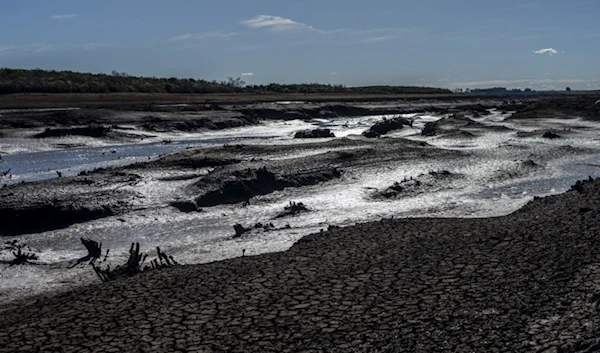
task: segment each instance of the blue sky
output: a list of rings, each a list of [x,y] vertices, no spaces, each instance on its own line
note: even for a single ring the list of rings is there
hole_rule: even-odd
[[[110,73],[113,69],[135,75],[168,77],[172,76],[222,80],[231,77],[240,77],[250,84],[270,83],[317,82],[353,85],[387,84],[450,87],[488,87],[497,86],[562,90],[567,86],[580,89],[600,89],[600,0],[504,0],[425,0],[417,1],[369,0],[118,0],[89,1],[85,0],[0,0],[0,67],[37,68]]]

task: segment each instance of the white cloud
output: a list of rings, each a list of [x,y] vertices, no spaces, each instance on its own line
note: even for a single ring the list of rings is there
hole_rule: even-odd
[[[68,19],[73,18],[79,16],[76,14],[70,13],[72,14],[65,14],[55,15],[51,17],[54,19],[60,20],[63,19]]]
[[[0,53],[5,52],[7,52],[16,48],[15,46],[11,45],[7,45],[3,46],[0,46]]]
[[[534,51],[535,54],[539,54],[542,55],[547,54],[551,56],[554,55],[558,53],[558,51],[552,48],[546,48],[542,49]]]
[[[240,23],[254,29],[261,28],[267,28],[279,31],[279,30],[302,29],[313,29],[312,27],[306,24],[294,21],[293,20],[277,16],[265,15],[259,15],[251,19],[245,20]]]
[[[228,38],[236,35],[239,33],[231,32],[203,32],[201,33],[187,33],[172,37],[172,38],[168,39],[169,42],[178,42],[192,40],[211,40]]]
[[[361,41],[364,43],[374,43],[386,41],[390,40],[395,38],[395,36],[381,36],[377,37],[372,37],[366,38]]]
[[[255,74],[251,72],[245,72],[240,74],[242,75],[240,76],[252,76]]]
[[[40,52],[44,52],[59,49],[59,46],[54,44],[38,43],[34,43],[30,45],[31,51],[36,53]]]
[[[80,45],[75,47],[75,49],[92,50],[97,50],[105,48],[115,47],[119,45],[116,43],[111,43],[95,42],[93,43],[88,43]]]
[[[0,46],[0,56],[19,55],[28,55],[53,51],[80,51],[82,50],[87,51],[100,50],[110,48],[119,47],[119,43],[108,43],[94,42],[90,43],[67,45],[63,44],[61,45],[57,44],[41,43],[42,42],[16,46]]]

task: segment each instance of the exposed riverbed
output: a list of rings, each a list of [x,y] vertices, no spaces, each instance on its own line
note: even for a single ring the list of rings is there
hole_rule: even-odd
[[[122,261],[131,242],[139,242],[146,252],[159,246],[182,263],[199,263],[246,255],[285,250],[301,237],[331,226],[340,226],[392,217],[473,217],[498,216],[514,211],[536,196],[562,192],[578,179],[600,176],[600,168],[593,166],[600,161],[599,123],[573,116],[559,119],[552,117],[522,120],[510,119],[512,112],[490,109],[483,114],[456,116],[442,112],[423,111],[410,113],[304,119],[266,120],[256,124],[215,131],[185,132],[153,132],[152,136],[129,142],[77,136],[54,137],[42,140],[16,134],[0,139],[0,151],[4,151],[0,171],[11,170],[0,182],[9,185],[55,178],[60,174],[67,188],[71,176],[98,168],[121,167],[137,163],[147,163],[119,170],[136,176],[135,182],[112,182],[109,175],[101,189],[130,192],[136,196],[127,210],[121,213],[42,232],[3,237],[7,240],[18,239],[30,245],[39,255],[38,265],[8,267],[0,265],[0,302],[7,302],[20,297],[97,280],[90,267],[67,268],[74,260],[86,254],[79,237],[103,241],[103,247],[111,249],[111,261]],[[247,205],[236,203],[202,207],[199,212],[182,212],[171,205],[174,200],[197,200],[214,185],[206,185],[207,175],[228,176],[247,169],[254,170],[262,166],[282,176],[288,171],[322,170],[326,167],[339,168],[340,177],[299,187],[288,187],[252,197]],[[195,158],[238,159],[238,164],[197,168],[158,167],[146,164],[185,152]],[[378,121],[400,117],[411,119],[413,124],[374,140],[360,135]],[[321,139],[293,139],[294,132],[315,128],[329,128],[337,137]],[[273,230],[257,228],[234,240],[232,226],[237,223],[250,227],[259,223],[273,223]],[[287,217],[277,217],[291,201],[303,202],[310,211]],[[422,136],[424,124],[437,122],[437,132],[431,136]],[[119,127],[131,135],[149,135],[132,125]],[[552,130],[559,138],[543,137],[546,130]],[[43,189],[57,184],[40,184]]]

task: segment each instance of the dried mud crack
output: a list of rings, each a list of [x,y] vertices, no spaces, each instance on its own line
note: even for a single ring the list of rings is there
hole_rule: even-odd
[[[286,252],[244,257],[202,265],[191,265],[153,271],[111,283],[83,288],[3,311],[0,317],[0,352],[78,352],[155,351],[215,352],[228,351],[250,352],[323,351],[346,352],[551,352],[560,351],[575,352],[595,346],[600,319],[597,314],[600,288],[600,181],[578,183],[569,193],[533,200],[522,209],[508,216],[484,219],[397,219],[368,223],[307,236]]]

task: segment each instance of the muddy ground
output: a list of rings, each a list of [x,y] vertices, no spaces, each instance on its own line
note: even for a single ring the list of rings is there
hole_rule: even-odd
[[[313,234],[297,242],[289,251],[234,259],[202,265],[180,266],[147,272],[110,283],[85,287],[53,297],[43,298],[3,311],[0,317],[0,352],[90,351],[105,352],[142,350],[149,352],[179,351],[184,352],[421,352],[591,352],[600,349],[598,316],[600,272],[600,233],[598,213],[600,180],[576,184],[568,193],[534,200],[512,215],[488,219],[389,219]]]
[[[395,139],[368,140],[335,139],[327,142],[276,146],[228,146],[184,151],[155,160],[123,167],[90,171],[77,176],[57,178],[36,182],[11,185],[0,189],[0,234],[7,235],[24,234],[66,227],[72,224],[104,217],[119,215],[153,205],[154,200],[146,200],[136,192],[136,185],[148,172],[162,170],[175,172],[171,180],[186,178],[194,181],[170,196],[164,205],[192,211],[201,211],[201,208],[225,204],[251,202],[253,197],[268,194],[277,190],[318,184],[340,178],[344,172],[355,168],[384,163],[388,161],[437,159],[441,157],[450,158],[461,158],[462,152],[440,150],[424,143]],[[315,155],[274,160],[274,156],[294,152],[337,149],[341,150]]]
[[[576,352],[598,348],[598,198],[600,185],[597,181],[579,184],[566,194],[535,200],[511,215],[486,219],[392,219],[326,231],[303,238],[287,252],[244,257],[213,263],[153,271],[108,284],[73,289],[57,296],[39,297],[3,307],[0,317],[0,351],[126,351],[138,348],[148,351],[353,351],[360,352],[421,351]],[[569,137],[589,136],[600,116],[596,95],[533,98],[351,102],[219,104],[135,104],[64,110],[0,110],[0,139],[17,135],[34,140],[74,136],[131,143],[158,132],[197,132],[256,124],[269,119],[310,119],[422,112],[442,115],[446,118],[426,124],[417,139],[393,135],[409,128],[410,120],[380,123],[363,136],[288,141],[275,144],[232,144],[184,151],[125,166],[85,171],[79,175],[4,186],[0,190],[0,235],[12,237],[55,230],[111,217],[126,223],[127,215],[141,210],[151,215],[164,208],[185,215],[206,212],[221,205],[242,208],[281,190],[333,185],[364,176],[364,172],[418,163],[434,166],[442,160],[447,169],[430,169],[376,188],[367,188],[361,197],[376,201],[398,202],[420,195],[451,189],[477,172],[478,162],[501,157],[513,160],[491,169],[479,182],[502,183],[548,172],[547,165],[557,160],[598,154],[597,139],[571,147]],[[492,134],[509,134],[512,140],[489,148],[444,147],[447,141],[458,147]],[[515,113],[502,124],[476,120],[491,113],[490,109]],[[571,128],[553,128],[553,121],[578,118]],[[74,259],[62,259],[54,266],[63,271]],[[529,128],[514,130],[511,121]],[[260,219],[266,227],[274,218]],[[305,212],[320,207],[312,203]]]
[[[486,113],[486,109],[497,108],[509,110],[533,100],[528,98],[502,100],[498,99],[462,99],[458,98],[454,99],[415,99],[345,102],[318,102],[296,101],[234,104],[228,103],[195,103],[191,102],[174,104],[146,103],[112,104],[106,103],[91,107],[89,105],[75,102],[58,107],[46,108],[42,106],[32,109],[28,107],[12,108],[0,105],[0,130],[6,136],[10,136],[13,129],[49,129],[47,133],[35,137],[40,138],[69,133],[65,128],[82,127],[89,127],[88,136],[99,137],[92,127],[103,126],[110,129],[104,132],[104,136],[109,137],[111,132],[126,133],[132,126],[148,132],[181,131],[187,132],[211,129],[221,129],[256,124],[260,121],[276,119],[283,120],[324,118],[407,113],[427,111],[451,113],[470,112],[476,115]],[[70,132],[74,134],[86,134],[85,130],[78,129]]]
[[[173,171],[172,180],[187,178],[194,181],[161,202],[166,207],[175,207],[186,212],[223,204],[252,202],[252,198],[279,190],[330,182],[360,168],[388,163],[413,160],[422,162],[431,159],[458,160],[471,152],[436,148],[425,141],[412,141],[401,138],[376,138],[410,123],[404,117],[401,122],[394,122],[388,130],[375,129],[382,123],[376,124],[364,137],[331,139],[325,142],[266,145],[232,145],[179,152],[159,159],[124,167],[90,171],[77,176],[6,186],[0,190],[0,235],[18,235],[66,227],[72,224],[125,213],[155,205],[156,200],[147,200],[137,192],[135,186],[149,170]],[[516,100],[414,101],[343,103],[263,103],[240,105],[194,104],[178,105],[134,105],[116,110],[107,109],[37,110],[2,110],[0,124],[5,137],[18,130],[39,131],[30,138],[42,139],[48,136],[85,135],[101,139],[126,138],[128,128],[146,131],[201,131],[207,129],[218,129],[256,123],[270,119],[310,119],[322,117],[355,116],[417,112],[445,113],[450,117],[425,125],[422,134],[434,138],[443,137],[466,141],[489,132],[511,132],[507,127],[480,123],[472,119],[491,113],[489,109],[517,112],[508,119],[564,118],[565,114],[593,121],[600,120],[600,106],[592,96]],[[385,190],[375,191],[373,197],[395,198],[432,187],[443,188],[443,183],[451,183],[452,178],[435,177],[443,174],[428,174],[420,180],[399,181]],[[517,161],[514,171],[504,171],[492,176],[495,181],[527,175],[537,168],[543,168],[543,156],[537,156],[535,160]],[[553,139],[575,132],[543,130],[516,133],[520,137],[538,136]],[[552,158],[588,153],[583,149],[564,146],[552,151]],[[377,134],[368,134],[374,129],[378,130]]]

